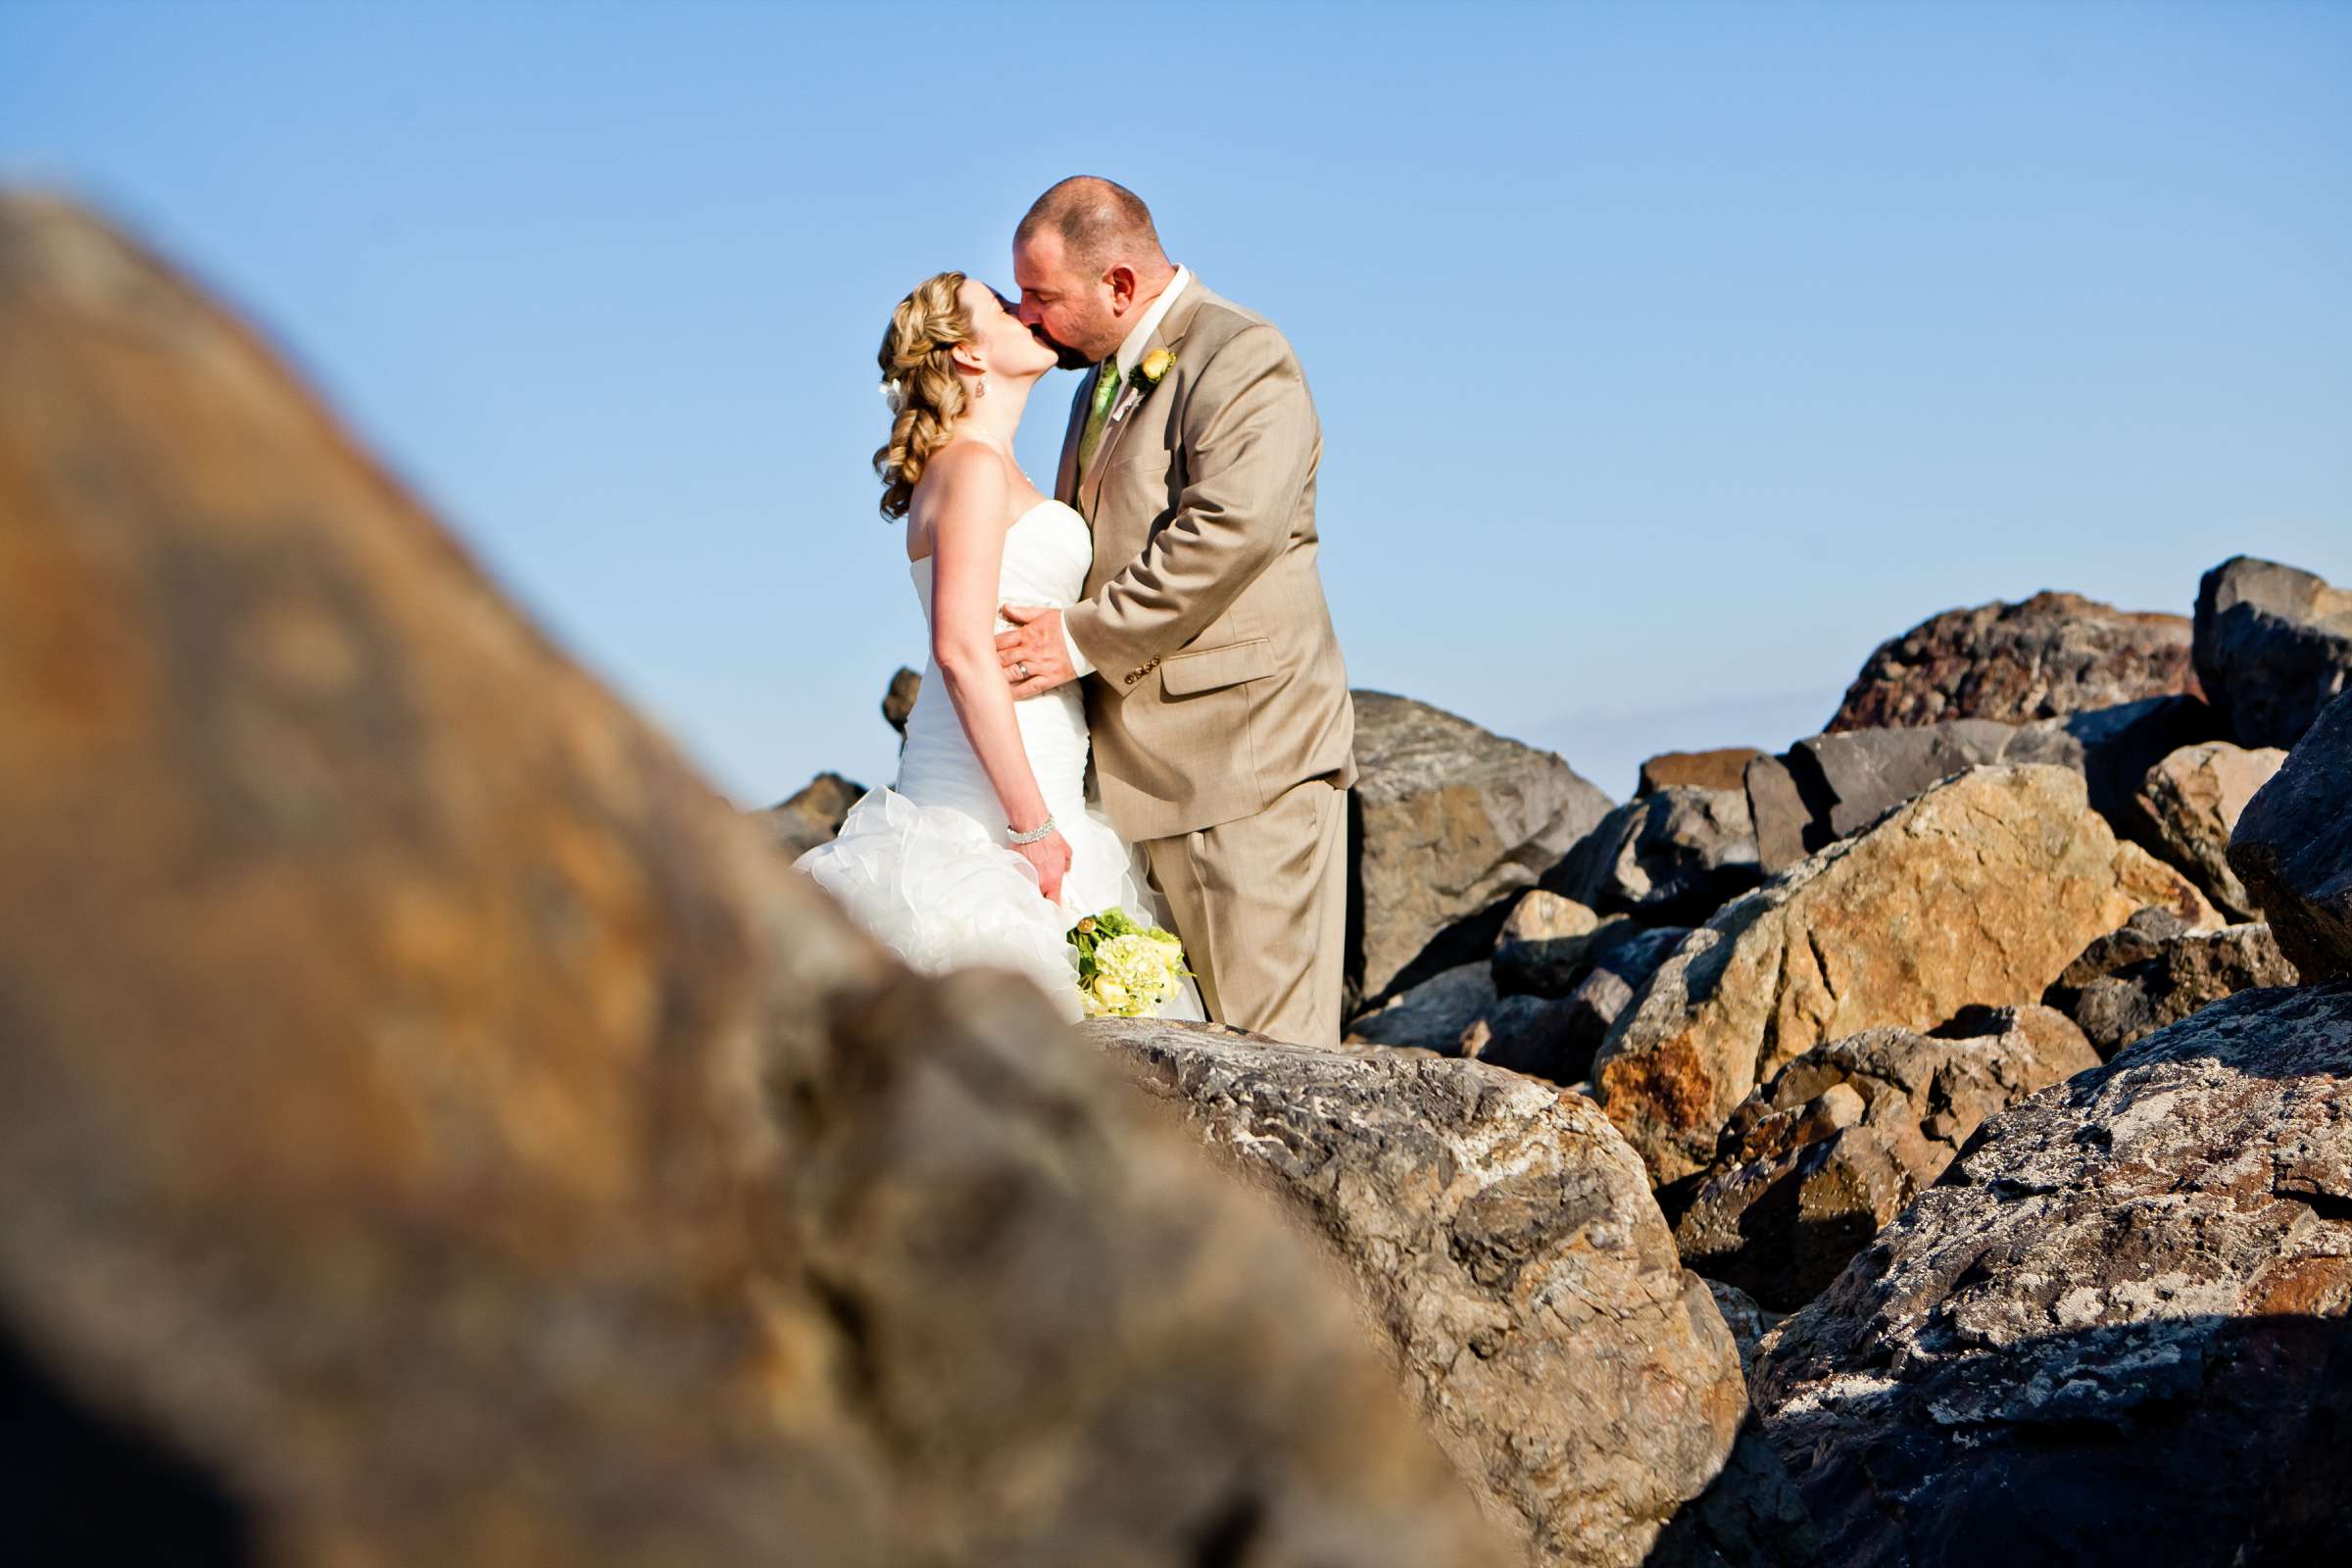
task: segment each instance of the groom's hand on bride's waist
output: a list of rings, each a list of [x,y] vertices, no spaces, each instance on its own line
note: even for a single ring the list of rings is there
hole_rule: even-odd
[[[1065,639],[1060,609],[1044,607],[1006,605],[1000,608],[1004,618],[1013,623],[1013,629],[997,634],[995,641],[1001,663],[1016,701],[1042,694],[1076,678],[1082,671],[1073,667],[1070,646]]]

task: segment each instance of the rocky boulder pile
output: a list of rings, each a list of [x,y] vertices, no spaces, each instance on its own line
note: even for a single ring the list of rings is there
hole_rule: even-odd
[[[1830,732],[1929,725],[1973,718],[2017,724],[2162,697],[2197,694],[2190,619],[2178,614],[2124,612],[2071,593],[2043,592],[2018,604],[1999,603],[1940,613],[1874,651],[1826,728]]]
[[[1460,717],[1406,698],[1362,690],[1353,694],[1359,777],[1353,796],[1357,897],[1363,914],[1351,936],[1356,993],[1368,1004],[1466,959],[1483,956],[1515,894],[1531,886],[1612,809],[1609,799],[1556,756],[1488,732]]]
[[[2066,766],[2084,776],[2088,802],[2120,835],[2155,845],[2138,800],[2151,767],[2180,748],[2213,738],[2216,719],[2200,702],[2185,698],[2159,698],[2018,726],[1981,718],[1956,720],[1918,727],[1848,730],[1801,740],[1785,753],[1752,760],[1743,776],[1763,870],[1770,875],[1865,827],[1941,779],[1973,766],[2033,763]]]
[[[1795,1059],[1737,1108],[1723,1134],[1715,1164],[1689,1200],[1675,1230],[1683,1258],[1710,1278],[1740,1287],[1768,1308],[1790,1311],[1819,1295],[1856,1252],[1939,1174],[1984,1119],[2039,1090],[2096,1065],[2099,1059],[2077,1025],[2046,1006],[1973,1010],[1930,1037],[1902,1028],[1877,1028],[1816,1048]]]
[[[0,1554],[12,1561],[404,1564],[1263,1564],[1515,1562],[1400,1393],[1355,1300],[1285,1220],[1228,1179],[1009,976],[918,979],[858,935],[648,727],[553,647],[243,327],[152,258],[62,203],[0,197],[0,1345],[12,1457]],[[1729,1362],[1719,1324],[1694,1301],[1683,1318],[1693,1367]],[[1689,1294],[1659,1245],[1657,1321]],[[1501,1199],[1484,1212],[1498,1259],[1514,1231]],[[1703,1485],[1695,1458],[1655,1495]],[[1706,1407],[1706,1443],[1738,1414]]]
[[[2341,1426],[2352,1357],[2352,988],[2338,985],[2246,992],[2211,1006],[1984,1124],[1972,1146],[1817,1300],[1766,1337],[1754,1378],[1757,1409],[1826,1536],[1825,1562],[1940,1568],[2006,1554],[2018,1560],[2138,1563],[2319,1563],[2352,1525],[2352,1491],[2340,1450],[2322,1452],[2312,1433]]]
[[[1933,787],[1857,837],[1840,841],[1720,911],[1684,941],[1610,1030],[1593,1063],[1593,1093],[1661,1182],[1691,1174],[1712,1160],[1717,1133],[1755,1086],[1817,1045],[1878,1026],[1930,1031],[1970,1007],[2032,1004],[2087,943],[2150,905],[2172,908],[2196,925],[2220,920],[2188,881],[2133,845],[2120,843],[2087,804],[2082,776],[2058,766],[1978,768]]]

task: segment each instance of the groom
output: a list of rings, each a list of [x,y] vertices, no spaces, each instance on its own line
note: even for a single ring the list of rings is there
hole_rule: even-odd
[[[1316,475],[1322,446],[1315,409],[1292,347],[1271,323],[1215,295],[1166,258],[1145,203],[1114,182],[1086,176],[1062,180],[1039,198],[1016,229],[1013,258],[1022,319],[1073,368],[1092,368],[1073,404],[1054,494],[1087,517],[1096,547],[1085,599],[1063,611],[1011,606],[997,648],[1017,699],[1083,677],[1102,804],[1122,836],[1143,847],[1215,1020],[1304,1045],[1338,1044],[1347,889],[1346,792],[1354,779],[1352,703],[1317,570]]]

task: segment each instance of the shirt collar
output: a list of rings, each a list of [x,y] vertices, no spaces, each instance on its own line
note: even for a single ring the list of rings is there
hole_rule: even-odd
[[[1116,352],[1116,360],[1122,383],[1132,379],[1135,366],[1142,358],[1149,341],[1189,282],[1190,272],[1180,265],[1168,285],[1151,305]]]

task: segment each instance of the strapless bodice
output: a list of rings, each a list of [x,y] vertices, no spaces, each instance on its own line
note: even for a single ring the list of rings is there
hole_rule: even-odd
[[[970,746],[934,661],[927,663],[914,709],[909,715],[896,789],[925,805],[952,805],[1000,832],[1004,814]],[[999,603],[1062,608],[1081,599],[1092,561],[1092,535],[1083,518],[1064,503],[1047,499],[1025,513],[1006,532],[998,589]],[[1075,681],[1015,705],[1015,714],[1036,781],[1058,819],[1082,811],[1088,738],[1080,687]],[[932,562],[929,557],[909,564],[928,628],[934,610]]]
[[[1001,603],[1064,607],[1082,598],[1093,553],[1091,531],[1081,515],[1068,505],[1049,498],[1029,510],[1009,527],[1005,535],[998,594]],[[933,613],[933,561],[928,556],[909,564],[927,627]]]

